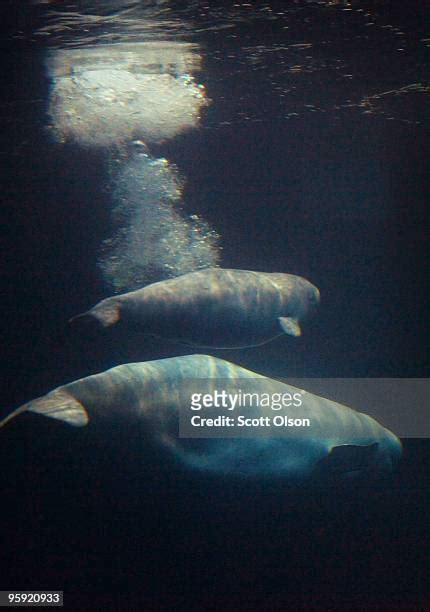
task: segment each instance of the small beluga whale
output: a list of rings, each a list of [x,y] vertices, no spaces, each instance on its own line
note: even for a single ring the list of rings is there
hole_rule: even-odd
[[[140,420],[144,434],[141,446],[142,456],[154,449],[163,462],[172,462],[192,472],[208,473],[229,478],[246,477],[252,478],[275,477],[287,482],[324,482],[328,479],[341,482],[352,477],[375,478],[391,473],[401,455],[401,443],[395,435],[371,417],[329,400],[276,380],[265,377],[226,361],[210,356],[197,354],[153,361],[120,365],[104,372],[86,377],[57,388],[45,395],[21,406],[0,422],[1,427],[23,412],[33,412],[76,426],[85,426],[91,419],[96,427],[97,423],[125,421],[132,427]],[[246,397],[251,400],[247,406],[242,400]],[[218,415],[212,410],[217,405]],[[281,398],[284,406],[279,410]]]
[[[122,322],[139,331],[197,347],[218,348],[241,348],[264,344],[285,333],[294,336],[301,335],[300,321],[314,311],[319,302],[319,290],[307,280],[299,276],[282,273],[271,273],[219,268],[210,268],[151,284],[141,289],[102,300],[87,312],[72,318],[71,323],[94,323],[102,327],[108,327]]]

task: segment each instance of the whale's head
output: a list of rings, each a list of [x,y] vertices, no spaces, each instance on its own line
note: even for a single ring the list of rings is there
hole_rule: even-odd
[[[317,311],[320,301],[320,292],[318,288],[305,278],[297,277],[297,283],[296,290],[297,298],[296,303],[299,316],[302,318],[313,315]]]

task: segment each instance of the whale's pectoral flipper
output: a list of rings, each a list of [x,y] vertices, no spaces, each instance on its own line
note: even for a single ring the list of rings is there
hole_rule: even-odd
[[[279,317],[278,320],[281,327],[284,332],[289,335],[297,337],[301,335],[301,329],[297,319],[289,317]]]
[[[322,471],[333,478],[349,478],[355,475],[359,475],[371,469],[378,452],[379,443],[373,443],[369,445],[360,445],[346,444],[333,447],[330,451],[328,455],[318,462],[316,471]]]

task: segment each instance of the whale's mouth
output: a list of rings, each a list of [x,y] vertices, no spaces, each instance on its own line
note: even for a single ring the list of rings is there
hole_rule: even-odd
[[[317,287],[313,286],[311,292],[310,291],[310,296],[309,303],[310,301],[311,311],[312,311],[317,309],[320,303],[321,299],[321,295],[319,290]]]
[[[307,289],[305,301],[306,299],[307,306],[306,310],[301,318],[304,319],[312,318],[317,312],[319,308],[321,299],[321,295],[319,290],[316,286],[312,285]]]

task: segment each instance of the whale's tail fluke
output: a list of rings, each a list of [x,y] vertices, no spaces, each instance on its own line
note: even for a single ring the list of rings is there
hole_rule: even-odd
[[[0,428],[4,426],[19,415],[28,410],[27,404],[26,404],[22,406],[21,406],[14,410],[8,415],[0,421]]]
[[[51,392],[46,395],[31,401],[17,408],[0,421],[0,428],[4,426],[16,417],[25,412],[34,412],[42,415],[60,420],[74,426],[83,426],[87,424],[89,420],[87,412],[82,404],[69,393],[63,389],[59,388]]]
[[[88,311],[72,317],[69,321],[69,325],[91,328],[99,327],[104,328],[114,325],[120,320],[120,308],[118,302],[112,300],[108,298],[109,299],[104,300]]]
[[[70,318],[68,322],[70,326],[82,328],[95,329],[103,326],[98,317],[97,317],[90,311],[83,313],[74,316]]]

